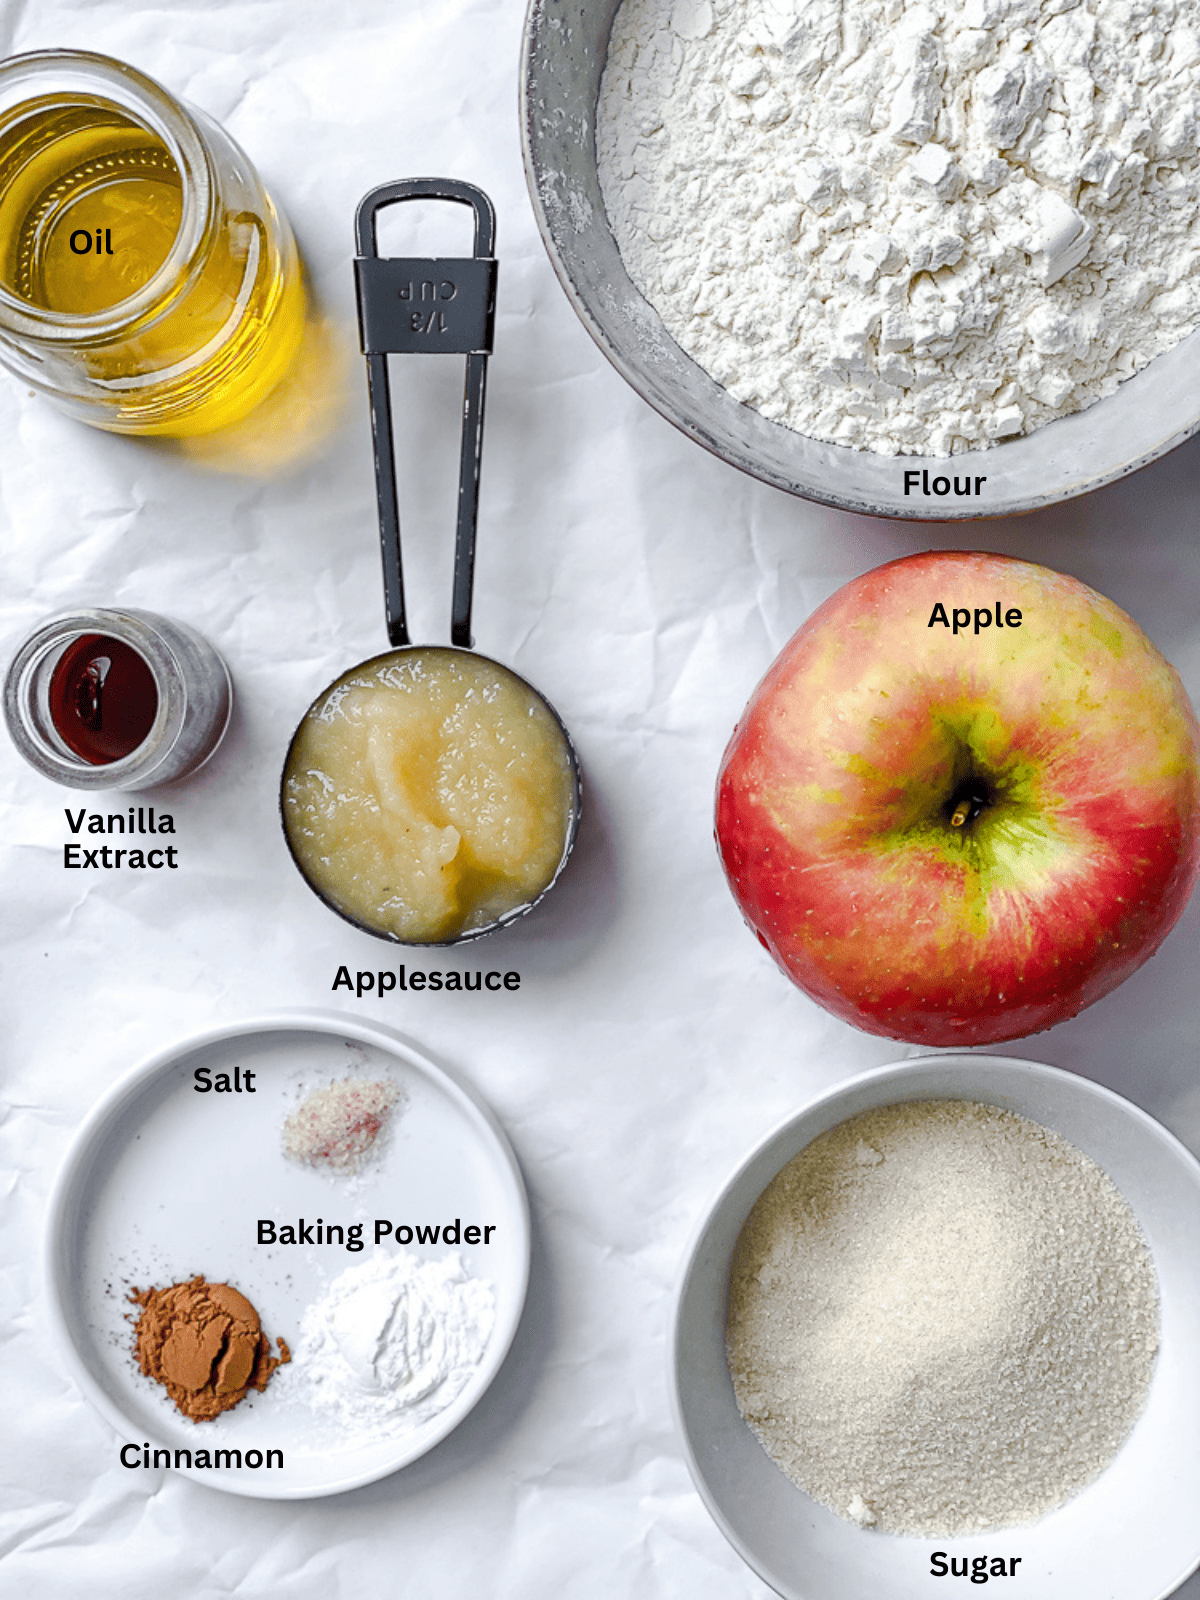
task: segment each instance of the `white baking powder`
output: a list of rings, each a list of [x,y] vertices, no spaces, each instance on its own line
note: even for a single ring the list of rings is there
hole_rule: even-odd
[[[680,346],[737,399],[809,436],[884,453],[948,454],[1023,433],[1096,401],[1200,323],[1200,0],[624,0],[615,18],[598,107],[597,152],[603,200],[627,270]]]
[[[495,1318],[494,1294],[487,1282],[469,1276],[457,1254],[427,1261],[402,1250],[390,1255],[382,1251],[342,1272],[303,1316],[299,1341],[293,1352],[285,1387],[334,1420],[342,1432],[394,1438],[413,1431],[449,1406],[469,1381],[487,1348]]]
[[[1128,1206],[1102,1170],[1058,1135],[1009,1112],[968,1101],[910,1102],[863,1114],[819,1137],[788,1165],[760,1197],[739,1241],[731,1275],[727,1332],[730,1366],[739,1407],[776,1463],[817,1500],[866,1526],[929,1536],[964,1534],[1032,1520],[1070,1497],[1102,1471],[1123,1443],[1146,1400],[1158,1343],[1158,1284],[1146,1243]]]

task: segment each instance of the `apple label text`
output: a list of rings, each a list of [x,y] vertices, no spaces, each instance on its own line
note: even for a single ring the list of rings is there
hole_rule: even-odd
[[[994,604],[994,612],[987,607],[971,610],[967,608],[954,608],[949,616],[944,605],[939,602],[935,604],[927,626],[931,628],[938,624],[951,628],[954,634],[971,629],[973,619],[973,631],[977,636],[982,629],[990,627],[994,621],[996,628],[1016,628],[1022,625],[1023,612],[1017,608],[1010,608],[1004,611],[1002,620],[1001,602],[997,600]]]
[[[904,472],[904,496],[909,496],[919,488],[923,495],[942,497],[952,494],[959,496],[979,496],[982,491],[982,486],[987,480],[986,476],[956,476],[935,475],[931,481],[928,469],[911,469]]]
[[[985,1555],[970,1557],[949,1557],[946,1552],[934,1551],[931,1557],[930,1575],[939,1577],[948,1575],[967,1577],[974,1583],[986,1583],[990,1577],[1016,1576],[1016,1568],[1023,1558],[1015,1557],[989,1557]]]

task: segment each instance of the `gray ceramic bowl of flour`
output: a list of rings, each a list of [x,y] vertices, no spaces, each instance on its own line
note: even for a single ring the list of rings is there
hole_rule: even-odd
[[[671,1349],[673,1406],[695,1484],[725,1536],[760,1576],[787,1600],[929,1600],[934,1550],[951,1558],[1020,1557],[1012,1590],[1027,1600],[1165,1600],[1200,1563],[1200,1362],[1200,1163],[1167,1131],[1139,1108],[1093,1082],[1056,1068],[1018,1059],[949,1052],[872,1070],[828,1092],[769,1134],[726,1185],[704,1220],[690,1250],[676,1300]],[[758,1197],[785,1165],[821,1133],[862,1112],[901,1101],[972,1099],[1010,1110],[1055,1131],[1102,1167],[1124,1196],[1147,1238],[1158,1276],[1161,1299],[1161,1342],[1147,1405],[1127,1442],[1104,1473],[1073,1499],[1033,1524],[967,1537],[917,1538],[862,1529],[812,1500],[776,1467],[739,1413],[726,1361],[725,1326],[728,1283],[734,1246]]]
[[[1200,429],[1200,332],[1195,333],[1087,411],[1059,419],[1028,436],[947,458],[888,457],[813,440],[769,420],[733,399],[677,346],[625,271],[606,216],[596,171],[595,122],[598,91],[617,0],[532,0],[526,22],[521,77],[523,143],[528,184],[541,233],[559,278],[580,317],[600,348],[638,393],[687,435],[734,466],[789,492],[850,511],[898,518],[963,520],[1011,514],[1072,498],[1120,478],[1166,453]]]

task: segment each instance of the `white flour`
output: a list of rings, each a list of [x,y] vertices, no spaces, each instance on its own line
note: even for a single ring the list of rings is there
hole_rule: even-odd
[[[324,1296],[306,1310],[284,1387],[297,1393],[317,1411],[329,1414],[343,1432],[390,1438],[410,1432],[449,1406],[467,1384],[485,1352],[494,1322],[494,1295],[488,1283],[470,1277],[455,1253],[440,1260],[423,1260],[402,1250],[390,1255],[382,1251],[342,1272],[329,1285]]]
[[[1104,1469],[1126,1438],[1146,1400],[1158,1345],[1158,1290],[1153,1263],[1132,1212],[1104,1172],[1056,1134],[1011,1113],[971,1102],[937,1101],[894,1105],[851,1119],[818,1138],[790,1163],[760,1197],[739,1240],[731,1273],[727,1332],[731,1372],[740,1409],[778,1465],[817,1500],[860,1523],[908,1534],[958,1535],[1029,1521],[1069,1498]]]
[[[1200,323],[1200,0],[625,0],[615,18],[598,108],[597,155],[606,210],[629,273],[681,347],[739,400],[809,436],[882,453],[944,454],[984,446],[1092,404]]]

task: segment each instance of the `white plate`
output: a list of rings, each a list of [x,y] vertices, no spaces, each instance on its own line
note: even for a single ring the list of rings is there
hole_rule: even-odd
[[[500,1368],[519,1323],[527,1286],[530,1242],[527,1199],[515,1157],[497,1121],[472,1091],[381,1026],[296,1010],[207,1031],[156,1055],[116,1085],[90,1115],[67,1155],[50,1203],[46,1276],[51,1310],[81,1389],[126,1440],[156,1448],[283,1450],[283,1468],[178,1469],[213,1488],[261,1498],[304,1498],[341,1492],[378,1479],[422,1455],[450,1433],[478,1401]],[[471,1274],[493,1285],[497,1317],[485,1355],[464,1389],[447,1409],[404,1438],[367,1440],[341,1433],[275,1380],[214,1421],[195,1424],[181,1415],[163,1388],[142,1374],[134,1361],[130,1287],[163,1287],[199,1274],[235,1285],[257,1308],[267,1337],[297,1345],[303,1312],[336,1274],[372,1255],[375,1218],[413,1225],[451,1222],[496,1228],[487,1245],[410,1245],[412,1253],[437,1259],[455,1249]],[[355,1177],[338,1179],[285,1160],[281,1147],[282,1122],[304,1093],[349,1073],[389,1078],[405,1091],[376,1163]],[[356,1253],[338,1245],[259,1245],[257,1220],[296,1221],[362,1222],[366,1249]],[[255,1093],[197,1093],[193,1074],[199,1066],[216,1072],[255,1071]]]
[[[746,1160],[714,1202],[690,1249],[676,1305],[672,1345],[674,1409],[696,1485],[723,1532],[748,1563],[786,1600],[922,1600],[941,1589],[933,1579],[931,1554],[938,1549],[955,1559],[1003,1556],[1021,1558],[1013,1591],[1025,1600],[1160,1600],[1174,1592],[1200,1559],[1200,1163],[1146,1112],[1094,1082],[1051,1066],[982,1054],[947,1052],[874,1069],[830,1090],[781,1124]],[[819,1134],[864,1110],[905,1101],[943,1098],[977,1100],[1015,1112],[1057,1132],[1099,1165],[1120,1189],[1143,1229],[1157,1270],[1161,1302],[1161,1343],[1145,1411],[1107,1470],[1083,1491],[1037,1522],[983,1535],[922,1538],[867,1531],[813,1501],[773,1463],[738,1411],[725,1352],[726,1297],[732,1251],[753,1205],[778,1172]]]

